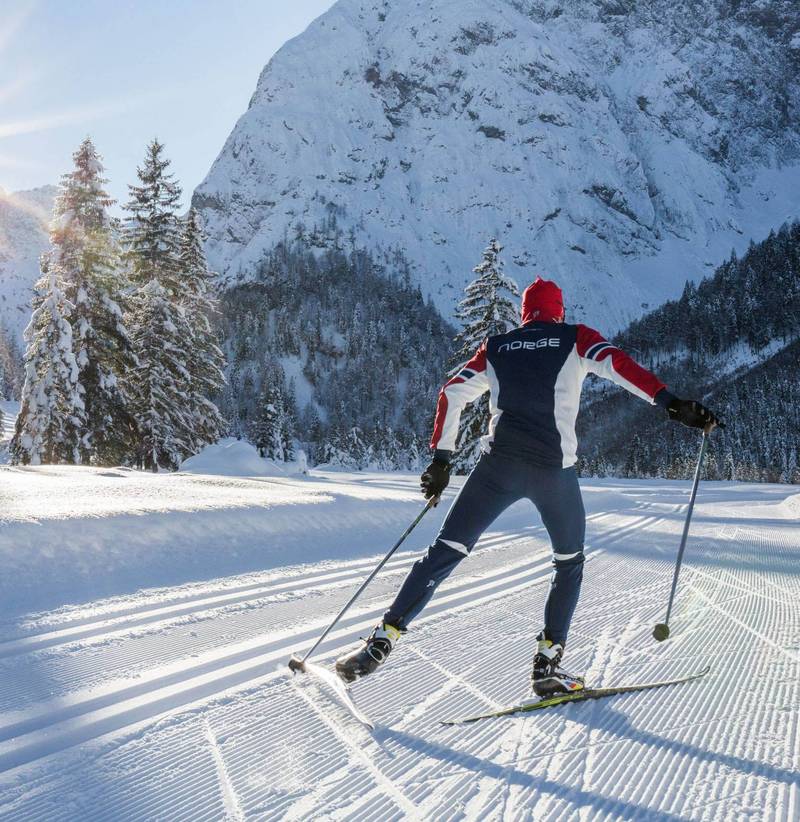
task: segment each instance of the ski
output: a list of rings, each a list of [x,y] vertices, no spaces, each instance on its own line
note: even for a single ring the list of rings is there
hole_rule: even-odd
[[[705,676],[711,670],[709,666],[698,672],[684,677],[647,683],[603,688],[591,688],[544,698],[528,704],[519,704],[495,711],[449,720],[441,720],[442,725],[454,725],[474,722],[479,720],[499,717],[528,712],[557,706],[565,703],[604,698],[621,694],[646,690],[690,682]]]
[[[326,686],[327,692],[333,694],[341,705],[347,708],[355,719],[369,730],[374,730],[374,723],[359,709],[344,683],[335,673],[322,666],[313,663],[305,662],[302,669],[306,673],[310,674]]]

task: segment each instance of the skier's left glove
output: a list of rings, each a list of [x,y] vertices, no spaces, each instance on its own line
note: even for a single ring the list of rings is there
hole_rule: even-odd
[[[442,458],[436,456],[421,475],[420,482],[421,490],[427,500],[433,497],[438,498],[443,492],[449,484],[450,472],[450,463]]]
[[[691,400],[683,400],[674,396],[666,407],[670,419],[677,421],[688,427],[701,428],[705,429],[707,426],[724,428],[725,426],[714,413],[697,401]]]

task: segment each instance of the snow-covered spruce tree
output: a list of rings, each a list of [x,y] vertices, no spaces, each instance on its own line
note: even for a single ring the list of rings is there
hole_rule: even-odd
[[[294,440],[297,424],[296,420],[297,414],[293,390],[286,385],[285,371],[276,359],[267,362],[264,368],[262,385],[250,432],[253,441],[262,457],[282,461],[288,461],[294,458]]]
[[[252,425],[251,436],[254,444],[262,458],[277,459],[283,459],[283,451],[280,433],[280,427],[277,394],[273,387],[265,383],[259,396],[257,415]]]
[[[0,400],[5,400],[9,392],[9,385],[10,381],[7,375],[8,361],[9,354],[8,339],[4,328],[0,325]],[[0,409],[0,425],[2,421],[2,412]]]
[[[130,198],[123,208],[130,213],[123,230],[123,238],[130,267],[130,276],[136,286],[143,287],[155,278],[165,289],[170,298],[178,299],[182,291],[180,279],[180,260],[183,226],[178,211],[180,205],[181,189],[168,170],[170,161],[163,156],[163,145],[155,138],[147,147],[144,164],[136,169],[140,185],[128,185]]]
[[[512,297],[520,298],[517,284],[503,273],[503,263],[499,256],[503,248],[493,237],[484,251],[482,261],[473,270],[477,276],[465,289],[465,298],[460,302],[455,317],[462,322],[462,329],[455,339],[456,352],[453,357],[451,375],[455,374],[474,354],[482,342],[489,336],[504,333],[519,324],[519,310]],[[466,407],[461,418],[457,452],[454,459],[454,470],[464,473],[473,467],[480,453],[480,437],[486,433],[489,416],[488,394],[484,395]]]
[[[188,351],[192,336],[183,303],[184,285],[181,273],[181,246],[183,235],[183,224],[177,212],[181,191],[168,170],[169,162],[163,155],[163,145],[154,139],[147,147],[144,163],[137,170],[140,185],[129,185],[130,199],[125,208],[130,214],[124,226],[123,237],[130,278],[138,289],[131,299],[133,308],[127,320],[139,365],[130,372],[126,387],[130,393],[138,430],[137,459],[140,466],[156,471],[159,467],[175,469],[185,457],[194,452],[195,436],[190,408],[191,378],[188,368]]]
[[[191,338],[186,341],[186,365],[189,376],[187,417],[191,420],[193,435],[193,451],[218,440],[228,426],[212,399],[219,396],[225,383],[223,371],[225,365],[224,356],[217,343],[217,337],[211,325],[211,317],[218,312],[218,302],[214,294],[213,273],[209,271],[202,244],[202,235],[196,210],[191,208],[184,223],[180,249],[181,299]]]
[[[25,354],[25,379],[15,431],[9,448],[12,464],[78,463],[80,457],[81,438],[85,424],[84,407],[81,388],[78,378],[79,370],[73,347],[73,334],[69,319],[74,307],[67,298],[58,275],[59,270],[49,253],[42,258],[42,278],[36,283],[32,316],[24,335],[27,346]]]
[[[1,324],[0,326],[0,399],[10,399],[13,393],[13,375],[12,356],[9,336]]]
[[[66,295],[74,306],[71,318],[74,347],[79,370],[78,380],[83,392],[85,425],[80,450],[82,462],[104,465],[119,464],[132,456],[135,443],[135,425],[122,384],[123,377],[134,365],[133,349],[120,306],[128,283],[123,275],[119,250],[114,233],[114,222],[106,210],[113,202],[104,189],[103,165],[91,140],[86,138],[73,155],[75,169],[62,177],[60,193],[56,202],[51,240],[54,251],[53,257],[65,286]]]
[[[18,347],[12,336],[0,325],[0,395],[7,400],[16,399],[20,397],[24,376],[22,364],[23,360],[23,353]]]
[[[266,385],[260,394],[258,414],[253,426],[253,436],[254,442],[261,456],[267,458],[279,461],[287,461],[293,458],[293,452],[290,416],[286,407],[283,394],[273,385]]]
[[[156,472],[160,468],[174,470],[191,450],[191,422],[187,417],[188,398],[185,391],[189,383],[185,353],[185,340],[188,332],[182,317],[165,288],[156,279],[152,280],[138,291],[132,299],[131,327],[138,363],[131,373],[130,384],[137,389],[131,392],[132,408],[138,423],[137,464],[142,468]]]

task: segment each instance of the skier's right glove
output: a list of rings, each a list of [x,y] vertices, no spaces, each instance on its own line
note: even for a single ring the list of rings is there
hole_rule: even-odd
[[[666,407],[670,419],[677,421],[688,427],[705,429],[707,426],[724,428],[726,426],[710,410],[697,401],[691,400],[683,400],[674,396]]]
[[[449,484],[450,472],[450,463],[437,457],[435,457],[421,475],[420,482],[421,490],[427,500],[433,497],[438,498]]]

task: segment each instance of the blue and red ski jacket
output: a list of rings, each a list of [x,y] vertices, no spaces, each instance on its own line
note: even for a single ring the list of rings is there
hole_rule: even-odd
[[[488,434],[482,438],[482,450],[526,460],[539,465],[569,467],[577,461],[577,441],[575,426],[583,381],[590,372],[610,380],[651,403],[666,406],[673,396],[659,379],[587,325],[564,323],[560,289],[551,282],[539,279],[524,292],[522,308],[522,326],[507,333],[488,337],[475,354],[440,390],[431,445],[442,457],[455,450],[461,413],[466,404],[490,390],[490,420]]]

